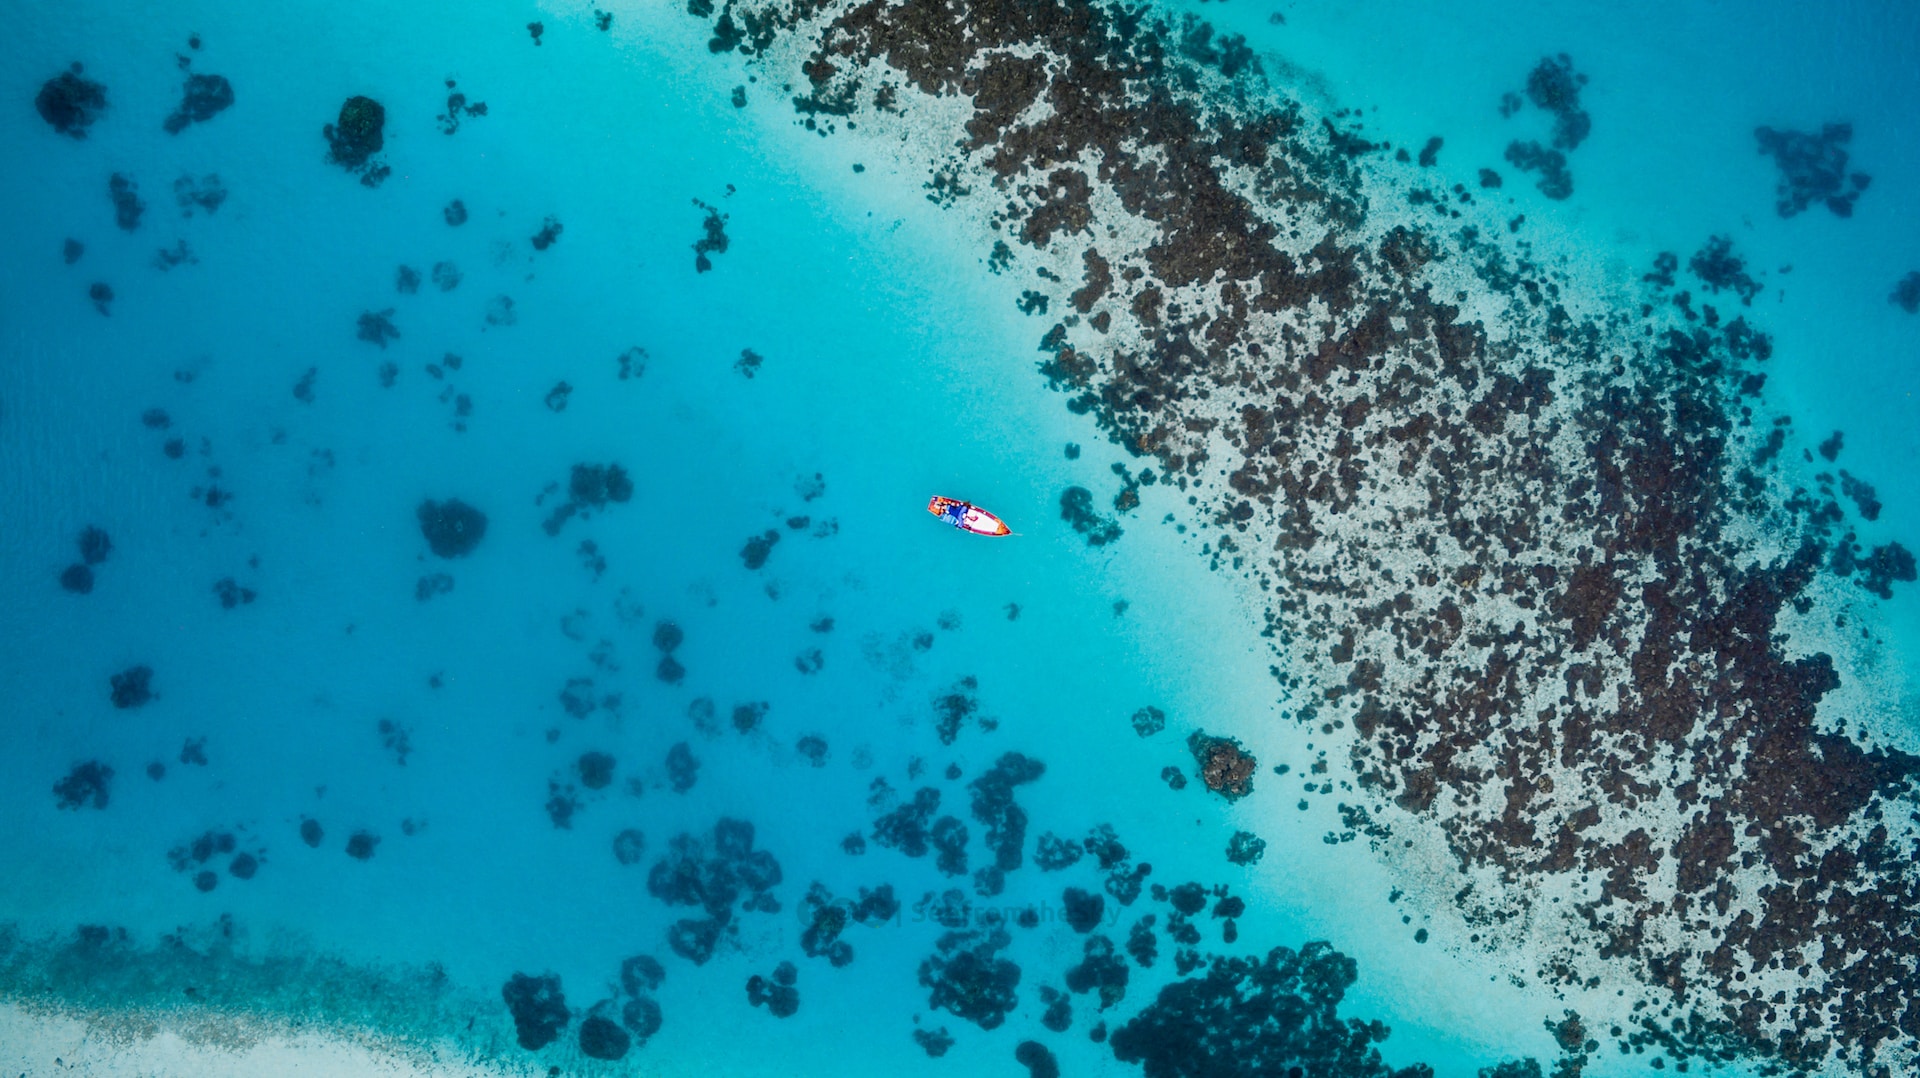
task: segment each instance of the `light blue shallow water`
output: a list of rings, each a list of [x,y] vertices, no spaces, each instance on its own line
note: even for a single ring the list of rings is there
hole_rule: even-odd
[[[512,974],[558,974],[574,1014],[565,1037],[538,1055],[514,1045],[504,1006],[474,1029],[405,1028],[410,1012],[318,1016],[458,1039],[474,1056],[630,1073],[1018,1073],[1014,1044],[1044,1040],[1068,1074],[1136,1072],[1086,1032],[1122,1023],[1176,974],[1170,938],[1110,1012],[1072,992],[1072,1032],[1050,1031],[1038,991],[1081,960],[1084,937],[1061,921],[1061,888],[1101,889],[1093,861],[1041,873],[1035,839],[1111,826],[1155,884],[1224,885],[1247,903],[1231,944],[1218,917],[1194,917],[1208,951],[1255,955],[1324,938],[1358,963],[1341,1015],[1387,1023],[1386,1064],[1456,1074],[1558,1051],[1542,1022],[1562,1012],[1442,927],[1397,865],[1335,840],[1347,773],[1304,795],[1329,747],[1275,686],[1254,600],[1196,556],[1185,496],[1148,486],[1117,544],[1090,546],[1061,519],[1060,492],[1079,484],[1109,498],[1124,455],[1034,373],[1034,342],[1050,323],[1014,307],[1027,278],[990,273],[974,240],[922,196],[924,174],[798,127],[782,95],[705,47],[708,27],[676,9],[615,7],[604,31],[589,9],[491,4],[271,9],[204,4],[146,13],[97,2],[59,13],[17,11],[5,45],[0,289],[0,674],[9,741],[0,790],[0,918],[29,939],[66,939],[78,924],[124,925],[139,944],[230,915],[254,955],[322,953],[382,971],[438,963],[456,986],[492,1002]],[[1915,320],[1886,296],[1920,262],[1911,11],[1871,4],[1819,16],[1702,4],[1642,9],[1208,4],[1194,9],[1250,43],[1316,109],[1364,108],[1368,136],[1414,147],[1435,133],[1449,183],[1491,165],[1547,246],[1616,280],[1725,232],[1765,275],[1755,315],[1776,338],[1768,400],[1811,442],[1842,428],[1845,465],[1886,503],[1867,542],[1916,535]],[[693,911],[650,896],[646,876],[679,833],[708,837],[719,818],[745,819],[781,867],[777,912],[742,911],[710,961],[676,957],[666,932]],[[967,787],[1012,751],[1046,763],[1015,797],[1030,818],[1024,865],[997,896],[872,839],[875,813],[929,786],[969,829],[968,871],[992,862]],[[920,968],[944,932],[914,905],[955,887],[982,909],[1046,911],[1006,952],[1026,972],[1007,1024],[989,1032],[931,1006]],[[1533,110],[1503,121],[1496,105],[1543,55],[1566,50],[1587,76],[1593,137],[1571,156],[1575,197],[1550,203],[1498,158]],[[1853,216],[1772,214],[1772,164],[1753,151],[1755,124],[1807,129],[1849,119],[1855,166],[1874,175]],[[662,960],[661,1030],[617,1065],[582,1060],[576,1031],[636,953]],[[889,883],[905,905],[897,919],[847,928],[851,965],[802,954],[805,897],[816,881],[840,899]],[[385,103],[387,179],[371,189],[326,160],[320,129],[356,93]],[[84,140],[61,137],[31,107],[41,83],[78,59],[111,100]],[[1254,797],[1228,803],[1205,792],[1184,741],[1195,730],[1237,738],[1261,762]],[[485,512],[486,535],[469,555],[436,558],[416,521],[421,502],[454,497]],[[233,81],[233,107],[176,135],[162,130],[183,78],[175,57]],[[624,467],[632,496],[544,529],[580,464]],[[935,492],[976,499],[1009,520],[1017,538],[980,541],[942,528],[920,509]],[[112,767],[106,804],[65,811],[48,789],[87,759]],[[777,1020],[742,987],[795,962],[800,1010]],[[87,526],[112,537],[87,595],[59,585]],[[106,1000],[14,967],[8,998]],[[107,177],[130,175],[146,208],[136,230],[116,228]],[[941,699],[959,690],[980,709],[947,745],[936,732]],[[184,213],[174,181],[213,174],[226,201]],[[150,667],[152,702],[115,708],[109,678]],[[660,622],[682,629],[677,682],[656,675]],[[727,247],[694,272],[708,209],[723,215]],[[440,131],[450,81],[487,111]],[[1885,631],[1896,676],[1913,629],[1896,603]],[[1103,910],[1116,946],[1156,901]],[[363,315],[387,311],[398,335],[381,346],[355,336]],[[683,743],[700,765],[690,788],[676,792],[669,752]],[[1239,829],[1268,843],[1257,865],[1222,856]],[[613,757],[612,782],[590,789],[579,766],[589,751]],[[1607,1043],[1586,1073],[1644,1073]],[[935,1062],[909,1034],[936,1026],[957,1042]],[[645,834],[638,865],[613,857],[616,834]],[[197,860],[193,839],[230,834],[233,850]],[[1161,708],[1166,728],[1136,737],[1132,715]],[[765,704],[753,730],[734,729],[736,706]],[[549,218],[564,227],[545,250],[530,242]],[[360,831],[379,839],[367,859],[346,852]],[[96,281],[113,289],[105,318],[87,293]],[[180,240],[191,264],[155,265]],[[757,568],[749,540],[778,536]]]

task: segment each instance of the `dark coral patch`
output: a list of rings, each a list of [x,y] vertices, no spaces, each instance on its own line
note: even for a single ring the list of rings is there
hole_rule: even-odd
[[[728,218],[712,207],[696,199],[693,203],[705,212],[701,236],[693,246],[696,257],[696,273],[706,273],[714,267],[709,256],[725,253],[730,245],[725,229],[725,223]]]
[[[603,789],[611,783],[615,766],[615,758],[606,753],[593,751],[582,754],[576,762],[576,768],[580,777],[581,785],[588,789]]]
[[[36,95],[35,106],[40,116],[59,133],[77,139],[85,138],[88,128],[98,120],[107,107],[106,88],[102,83],[84,77],[82,65],[76,62],[68,70],[47,80]]]
[[[666,760],[666,766],[671,788],[677,793],[685,793],[692,788],[697,780],[700,764],[693,754],[689,745],[685,742],[678,742],[670,748]]]
[[[639,996],[657,990],[665,978],[665,969],[658,960],[648,955],[635,955],[624,960],[621,967],[620,980],[622,990],[630,995]]]
[[[629,828],[617,833],[612,844],[613,852],[617,862],[623,865],[635,865],[643,858],[646,847],[644,834],[637,829]]]
[[[110,679],[110,698],[114,707],[120,709],[136,709],[146,705],[158,696],[151,689],[153,671],[150,666],[138,665],[112,675]]]
[[[732,711],[731,724],[737,732],[748,733],[759,727],[765,718],[770,706],[766,701],[756,701],[736,705]]]
[[[113,768],[95,759],[75,765],[68,775],[54,784],[53,791],[58,808],[76,810],[90,806],[96,809],[104,809],[110,801],[110,786],[114,773]]]
[[[1783,218],[1795,216],[1816,204],[1824,205],[1838,217],[1851,217],[1856,200],[1872,181],[1865,173],[1848,172],[1849,154],[1845,147],[1853,135],[1850,123],[1827,123],[1818,133],[1777,130],[1764,125],[1754,130],[1760,153],[1773,157],[1780,173],[1776,193],[1776,212]]]
[[[956,682],[951,690],[935,697],[933,703],[936,719],[936,734],[943,745],[953,744],[963,726],[971,721],[986,729],[994,728],[994,720],[980,715],[977,678],[969,674]],[[929,647],[932,641],[930,633],[923,637]]]
[[[138,194],[138,186],[130,177],[118,172],[111,175],[109,182],[109,196],[114,208],[116,225],[124,231],[132,232],[138,229],[147,206]]]
[[[323,135],[328,145],[330,161],[349,171],[361,171],[367,168],[372,158],[384,148],[385,107],[367,96],[356,95],[347,99],[340,109],[337,122],[324,126]]]
[[[1017,1045],[1015,1049],[1015,1060],[1027,1068],[1029,1078],[1060,1078],[1061,1071],[1057,1060],[1051,1051],[1037,1041],[1027,1040]]]
[[[612,1061],[624,1058],[632,1046],[632,1035],[619,1024],[606,1017],[595,1014],[582,1021],[578,1034],[578,1041],[582,1054],[592,1059],[607,1061]]]
[[[1151,737],[1164,729],[1166,721],[1165,711],[1153,706],[1147,706],[1137,710],[1131,718],[1132,726],[1137,735],[1143,738]]]
[[[1188,738],[1188,747],[1193,755],[1203,781],[1209,789],[1222,794],[1230,800],[1235,800],[1251,792],[1253,777],[1257,769],[1257,762],[1236,739],[1210,736],[1198,730]]]
[[[512,1017],[519,1045],[530,1051],[536,1051],[554,1042],[569,1023],[570,1018],[559,976],[555,974],[536,976],[515,972],[502,988],[502,997]]]
[[[1227,860],[1232,863],[1245,866],[1257,863],[1264,855],[1267,844],[1265,840],[1248,831],[1236,831],[1230,838],[1226,853]]]
[[[104,562],[111,554],[113,545],[108,533],[99,527],[90,525],[82,531],[77,540],[77,545],[83,562],[90,566],[96,566]]]
[[[183,87],[181,104],[165,120],[163,126],[168,133],[177,134],[193,123],[205,122],[233,105],[235,98],[231,83],[225,76],[189,74]]]
[[[1083,934],[1089,933],[1100,925],[1104,917],[1105,901],[1103,896],[1087,892],[1079,888],[1069,887],[1064,891],[1062,901],[1063,920],[1076,932]]]
[[[915,1029],[912,1034],[914,1040],[930,1058],[940,1058],[950,1050],[955,1041],[944,1026],[933,1029]]]
[[[1528,76],[1526,88],[1528,98],[1535,106],[1553,113],[1555,117],[1553,144],[1556,149],[1571,151],[1584,141],[1591,129],[1590,117],[1580,106],[1580,92],[1588,80],[1586,76],[1575,71],[1568,54],[1562,53],[1542,60]]]
[[[1092,492],[1083,487],[1073,486],[1066,489],[1060,497],[1061,515],[1077,533],[1083,535],[1090,546],[1103,546],[1111,543],[1121,537],[1123,530],[1116,521],[1101,515],[1094,509]]]
[[[472,552],[484,538],[488,523],[485,514],[457,498],[438,503],[428,498],[417,507],[416,514],[423,535],[433,553],[442,558],[464,557]]]
[[[935,953],[920,964],[919,982],[930,990],[929,1007],[946,1010],[987,1030],[998,1028],[1017,1005],[1017,988],[1021,978],[1021,967],[999,954],[1012,940],[1005,930],[998,928],[947,932],[939,939]]]
[[[1119,1003],[1124,997],[1130,978],[1130,966],[1116,954],[1111,940],[1103,935],[1093,935],[1083,942],[1083,961],[1067,970],[1065,979],[1068,989],[1077,994],[1093,993],[1098,1000],[1100,1010],[1105,1010]]]
[[[743,546],[740,553],[744,566],[750,570],[758,570],[765,565],[773,548],[779,541],[781,537],[777,530],[769,529],[759,535],[749,538]]]
[[[1376,1078],[1423,1073],[1425,1068],[1395,1072],[1381,1060],[1377,1043],[1387,1035],[1384,1024],[1339,1019],[1336,1008],[1356,977],[1354,962],[1322,943],[1311,943],[1297,953],[1285,947],[1272,949],[1264,959],[1218,958],[1201,978],[1177,981],[1163,988],[1153,1002],[1110,1034],[1110,1045],[1119,1061],[1140,1064],[1148,1075],[1204,1074],[1225,1077],[1304,1073]]]
[[[392,307],[379,311],[367,311],[362,313],[357,320],[356,336],[359,340],[376,345],[384,350],[388,342],[400,338],[400,332],[391,320],[396,311]]]
[[[931,820],[940,803],[941,795],[937,788],[924,787],[917,791],[911,801],[902,804],[882,815],[875,821],[872,833],[873,840],[883,846],[895,849],[910,857],[920,857],[925,855],[929,847]]]
[[[1912,271],[1905,275],[1896,285],[1888,300],[1909,314],[1920,313],[1920,271]]]
[[[1028,823],[1027,812],[1013,800],[1016,788],[1036,781],[1045,774],[1045,765],[1040,761],[1019,753],[1006,753],[999,757],[993,766],[969,784],[972,817],[986,827],[984,843],[994,854],[994,870],[1001,873],[1012,872],[1020,867],[1023,859],[1022,850]],[[949,778],[958,778],[957,774],[949,774]]]
[[[637,1044],[644,1045],[663,1025],[663,1017],[660,1005],[651,998],[641,997],[628,1000],[621,1009],[622,1024],[633,1036]]]
[[[1541,146],[1537,141],[1515,140],[1509,144],[1504,153],[1505,159],[1523,172],[1534,172],[1538,174],[1537,188],[1549,199],[1566,200],[1573,192],[1573,182],[1564,151]]]
[[[563,230],[563,226],[556,218],[549,216],[544,221],[539,231],[529,241],[536,251],[545,251],[556,242]]]
[[[797,979],[797,968],[790,962],[783,961],[770,976],[753,975],[746,983],[747,998],[751,1006],[765,1006],[775,1018],[788,1018],[796,1013],[800,1004],[799,992],[795,986]]]

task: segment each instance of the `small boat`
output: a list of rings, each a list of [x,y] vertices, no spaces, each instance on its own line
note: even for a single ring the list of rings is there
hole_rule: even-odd
[[[993,513],[964,501],[936,496],[931,499],[928,505],[928,512],[959,529],[982,536],[1004,536],[1012,534],[1011,529]]]

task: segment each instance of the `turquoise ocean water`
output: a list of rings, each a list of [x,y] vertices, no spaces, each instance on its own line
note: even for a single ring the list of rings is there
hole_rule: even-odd
[[[1770,1052],[1705,1053],[1634,1035],[1647,969],[1626,959],[1561,992],[1532,976],[1559,925],[1543,913],[1476,928],[1449,900],[1464,877],[1433,828],[1368,843],[1345,729],[1301,719],[1314,688],[1275,682],[1292,644],[1261,632],[1264,594],[1218,566],[1207,507],[1163,481],[1116,505],[1143,464],[1049,386],[1034,345],[1067,308],[1033,311],[1028,252],[996,265],[967,206],[944,209],[929,181],[962,133],[936,105],[821,136],[796,116],[790,70],[710,48],[714,14],[668,5],[111,5],[16,9],[5,44],[0,292],[0,686],[8,749],[0,763],[0,1000],[75,1014],[375,1030],[466,1064],[601,1074],[1048,1074],[1141,1073],[1116,1036],[1215,960],[1325,942],[1351,960],[1351,983],[1317,965],[1235,1014],[1202,1011],[1145,1074],[1642,1074],[1648,1066],[1764,1071]],[[1571,269],[1577,290],[1613,303],[1667,252],[1730,236],[1761,285],[1745,315],[1774,337],[1762,413],[1794,417],[1786,467],[1846,470],[1878,492],[1876,520],[1848,520],[1866,547],[1920,535],[1919,318],[1888,298],[1920,261],[1917,16],[1905,6],[1232,3],[1160,6],[1243,36],[1271,89],[1393,148],[1445,137],[1428,169],[1374,151],[1373,226],[1429,212],[1379,196],[1439,177],[1479,195],[1472,212]],[[1851,213],[1775,213],[1776,164],[1755,151],[1755,126],[1806,132],[1847,121],[1852,169],[1872,174]],[[1500,109],[1543,58],[1567,53],[1593,131],[1568,157],[1573,196],[1546,199],[1503,149],[1550,130],[1543,108]],[[1872,707],[1822,720],[1913,749],[1908,661],[1920,629],[1896,582],[1893,603],[1864,605]],[[323,130],[357,94],[383,105],[382,178],[330,162]],[[36,110],[36,94],[77,61],[107,104],[74,138]],[[1259,762],[1246,797],[1212,794],[1189,737],[1229,737]],[[992,541],[947,530],[922,510],[933,493],[975,499],[1019,533]],[[232,105],[175,133],[165,127],[191,75],[230,79]],[[479,542],[443,557],[421,526],[454,499],[485,516]],[[1061,507],[1077,486],[1122,533],[1094,544]],[[1294,1021],[1314,1048],[1256,1058],[1241,1038]],[[544,1041],[523,995],[561,986]],[[138,222],[117,221],[112,176],[131,181]],[[632,956],[658,960],[658,984],[622,985]],[[1914,810],[1894,776],[1882,788],[1891,821]],[[897,827],[923,789],[939,795],[918,826]],[[1858,1052],[1809,1068],[1867,1072]],[[1878,1053],[1911,1060],[1913,1030]],[[1812,450],[1842,430],[1837,466]]]

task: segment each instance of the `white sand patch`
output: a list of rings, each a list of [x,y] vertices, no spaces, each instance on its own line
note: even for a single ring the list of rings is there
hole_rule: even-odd
[[[164,1015],[141,1011],[107,1013],[0,1002],[0,1071],[9,1074],[160,1078],[257,1078],[269,1075],[301,1075],[316,1078],[480,1078],[543,1073],[545,1065],[512,1067],[472,1058],[453,1045],[415,1045],[370,1033],[292,1029],[278,1023],[236,1015]]]

